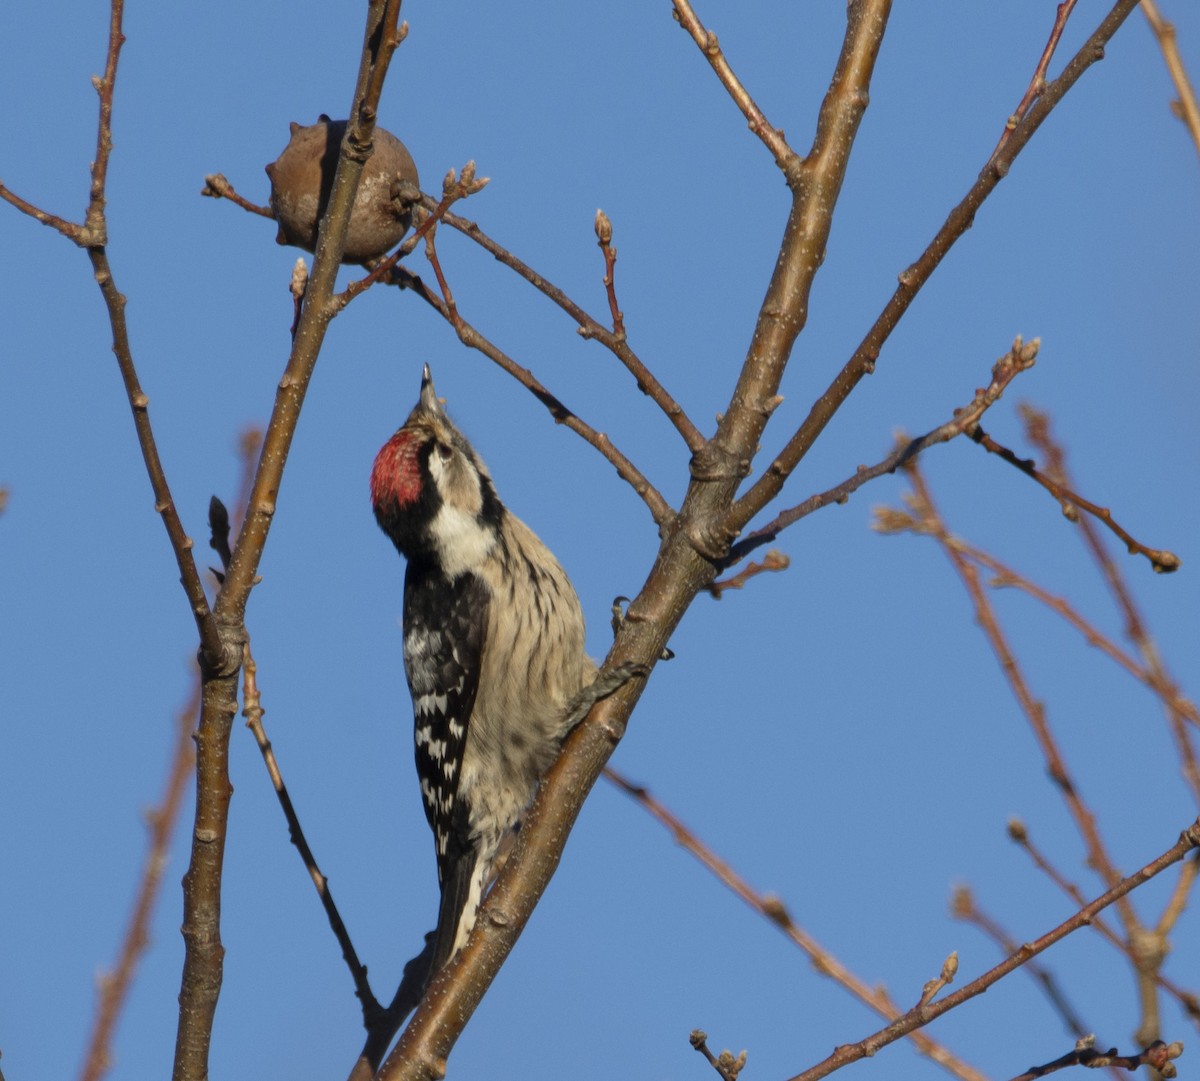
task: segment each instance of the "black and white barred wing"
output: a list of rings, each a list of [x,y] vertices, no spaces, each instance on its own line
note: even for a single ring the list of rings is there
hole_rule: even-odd
[[[449,583],[441,575],[415,571],[411,562],[406,576],[403,626],[405,669],[413,702],[416,765],[426,814],[435,836],[440,878],[449,857],[457,846],[467,847],[467,808],[457,799],[469,723],[479,685],[484,632],[488,602],[487,590],[475,576],[466,574]]]
[[[473,892],[479,854],[471,838],[468,802],[458,796],[468,731],[478,689],[489,596],[484,583],[469,573],[450,581],[410,562],[406,576],[403,631],[405,669],[413,700],[416,767],[427,817],[434,834],[441,897],[434,971],[446,961],[460,937],[459,923]]]

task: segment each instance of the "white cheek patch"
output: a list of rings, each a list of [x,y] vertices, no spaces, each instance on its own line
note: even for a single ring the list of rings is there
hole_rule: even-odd
[[[444,572],[451,578],[480,566],[496,543],[495,532],[480,525],[476,517],[444,503],[430,523],[430,532],[435,549],[439,553]]]

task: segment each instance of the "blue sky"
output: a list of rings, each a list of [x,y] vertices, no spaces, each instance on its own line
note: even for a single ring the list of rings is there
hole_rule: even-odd
[[[993,945],[946,913],[952,886],[963,882],[1022,941],[1042,933],[1073,910],[1004,837],[1015,814],[1090,896],[1101,891],[948,562],[929,541],[871,532],[871,506],[899,502],[904,482],[888,477],[780,537],[792,568],[690,610],[647,690],[613,763],[660,798],[864,979],[910,1004],[954,948],[966,981],[999,959]],[[81,1057],[98,974],[112,964],[144,850],[141,817],[160,793],[175,712],[187,695],[195,633],[138,454],[101,303],[82,252],[9,208],[0,206],[0,482],[11,494],[0,524],[0,680],[5,688],[0,750],[0,1047],[8,1079],[70,1075]],[[787,506],[883,456],[897,428],[921,433],[967,402],[1016,334],[1043,339],[1040,357],[984,422],[994,437],[1026,454],[1015,406],[1026,399],[1051,412],[1082,489],[1142,539],[1183,556],[1174,577],[1121,558],[1171,671],[1197,694],[1198,640],[1200,161],[1167,103],[1174,94],[1146,22],[1138,12],[1042,129],[892,336],[880,360],[784,491]],[[558,553],[582,596],[595,655],[607,649],[609,600],[640,588],[658,545],[650,516],[608,465],[410,295],[373,289],[334,323],[304,411],[249,616],[269,732],[309,836],[382,997],[435,916],[434,861],[413,772],[399,629],[402,564],[373,521],[366,488],[372,456],[414,403],[422,363],[491,468],[503,499]],[[614,222],[619,294],[631,343],[706,433],[729,397],[788,211],[785,185],[665,3],[474,5],[408,1],[411,34],[395,59],[380,117],[413,151],[427,191],[470,158],[493,182],[462,211],[599,317],[607,310],[591,221],[599,205]],[[208,496],[234,497],[239,432],[266,419],[289,346],[291,249],[276,247],[272,224],[198,195],[205,173],[221,171],[249,198],[266,201],[265,166],[286,144],[288,122],[346,113],[354,86],[363,4],[130,4],[114,122],[109,249],[173,494],[204,561]],[[675,1079],[707,1074],[686,1035],[702,1026],[715,1047],[749,1048],[749,1078],[787,1077],[880,1024],[700,868],[628,799],[602,784],[586,808],[544,903],[450,1061],[454,1076]],[[896,6],[814,296],[759,463],[787,439],[981,167],[1025,88],[1054,16],[1051,0],[965,5],[933,0]],[[223,923],[228,956],[212,1057],[212,1076],[338,1077],[359,1048],[358,1004],[250,737],[238,725]],[[1132,871],[1163,850],[1195,815],[1154,698],[1026,597],[1002,592],[996,607],[1120,867]],[[65,217],[84,210],[108,8],[76,2],[5,5],[0,15],[0,178],[21,195]],[[462,313],[619,446],[677,503],[687,481],[686,448],[615,360],[486,254],[445,229],[438,247]],[[1122,622],[1055,503],[1017,473],[963,440],[931,452],[925,468],[951,527],[1011,562],[1119,637]],[[804,150],[841,41],[843,4],[711,0],[697,7],[770,119]],[[162,1076],[170,1070],[182,945],[178,931],[188,828],[181,824],[146,959],[115,1045],[115,1078]],[[1060,1055],[1072,1044],[1031,981],[1020,974],[929,1030],[964,1058],[1000,1078]],[[1130,1047],[1136,1001],[1128,966],[1095,936],[1078,935],[1048,957],[1100,1041]],[[865,1076],[935,1076],[939,1069],[900,1046],[854,1068]],[[1200,970],[1200,933],[1184,918],[1166,972],[1187,985]],[[1200,74],[1200,9],[1164,0],[1195,78]],[[1109,8],[1080,0],[1052,74]],[[1139,908],[1156,919],[1170,883],[1148,886]],[[1185,1041],[1194,1033],[1169,1005],[1164,1031]]]

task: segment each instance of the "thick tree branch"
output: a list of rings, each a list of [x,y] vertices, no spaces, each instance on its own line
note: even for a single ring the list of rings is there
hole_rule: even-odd
[[[224,641],[237,647],[236,662],[205,680],[201,723],[197,736],[197,804],[191,858],[184,880],[183,933],[186,945],[173,1081],[206,1081],[215,1010],[221,986],[223,951],[220,935],[221,884],[231,788],[228,776],[229,737],[237,707],[237,689],[246,606],[273,517],[282,477],[303,402],[328,325],[335,312],[331,298],[359,178],[371,153],[376,111],[385,73],[402,33],[398,23],[400,0],[371,0],[356,90],[326,212],[320,224],[313,266],[286,370],[281,380],[240,531],[214,610],[224,630]]]
[[[868,85],[890,6],[887,0],[861,0],[851,4],[845,44],[821,115],[814,153],[794,182],[793,204],[778,260],[738,389],[713,441],[697,455],[681,519],[668,530],[649,577],[621,625],[605,667],[637,662],[649,672],[662,654],[671,633],[697,594],[715,578],[715,564],[701,553],[730,506],[736,486],[761,433],[791,345],[803,323],[812,278],[820,264],[853,138],[866,103]],[[597,705],[568,740],[559,759],[544,778],[506,866],[487,897],[474,932],[456,958],[439,973],[379,1075],[382,1081],[440,1078],[452,1047],[513,946],[553,873],[577,814],[624,730],[642,686],[636,679]],[[728,539],[716,547],[722,555]]]
[[[765,471],[738,500],[725,526],[729,532],[736,533],[771,501],[862,378],[872,372],[885,343],[911,303],[953,245],[972,224],[975,214],[1007,173],[1012,164],[1046,118],[1091,65],[1103,57],[1105,45],[1137,4],[1137,0],[1119,0],[1055,81],[1051,81],[1016,126],[998,154],[991,156],[974,184],[951,213],[918,260],[900,274],[900,284],[870,330],[822,396],[814,403],[803,423]]]

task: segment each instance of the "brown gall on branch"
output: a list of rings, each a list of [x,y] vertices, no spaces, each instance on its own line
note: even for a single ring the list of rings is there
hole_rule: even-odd
[[[463,169],[461,179],[452,167],[443,179],[443,196],[430,208],[431,198],[416,190],[412,196],[414,205],[422,206],[427,212],[415,231],[390,255],[374,264],[366,277],[350,284],[335,300],[340,310],[358,295],[377,282],[382,281],[392,284],[400,284],[393,272],[397,263],[411,253],[423,239],[427,245],[432,242],[427,240],[452,205],[481,191],[491,180],[486,177],[476,177],[475,161],[468,161]]]
[[[831,953],[795,923],[784,903],[776,896],[758,893],[727,862],[717,855],[643,786],[634,784],[612,767],[605,767],[604,774],[606,779],[633,799],[671,834],[675,842],[696,859],[733,893],[775,926],[806,954],[816,972],[834,981],[888,1021],[895,1021],[902,1013],[882,987],[869,985],[851,972]],[[958,1057],[946,1047],[918,1030],[906,1035],[918,1051],[963,1081],[988,1081],[984,1074]]]
[[[829,505],[846,503],[851,495],[869,481],[894,472],[929,448],[975,430],[983,414],[998,401],[1012,381],[1035,364],[1041,341],[1036,338],[1027,343],[1018,335],[1009,352],[997,360],[992,369],[992,380],[986,388],[977,389],[970,405],[953,410],[953,419],[917,438],[899,441],[894,452],[872,466],[860,466],[847,480],[780,513],[769,523],[755,530],[732,546],[724,565],[732,565],[759,547],[776,539],[782,531],[813,512]]]
[[[816,1081],[851,1063],[872,1056],[884,1047],[912,1031],[927,1024],[987,990],[999,980],[1091,921],[1101,911],[1188,855],[1200,845],[1200,818],[1196,818],[1181,834],[1176,843],[1138,871],[1122,880],[1062,923],[1037,939],[1024,945],[998,965],[944,998],[911,1010],[897,1021],[856,1043],[840,1046],[827,1059],[794,1077],[791,1081]]]
[[[707,1032],[697,1029],[690,1032],[689,1039],[692,1047],[700,1053],[725,1081],[735,1081],[746,1064],[748,1052],[744,1049],[736,1058],[729,1050],[722,1050],[719,1055],[714,1057],[707,1045]]]
[[[371,152],[375,117],[383,75],[398,40],[399,0],[370,0],[361,59],[348,128],[339,153],[325,217],[321,221],[305,303],[265,435],[243,521],[213,613],[225,641],[236,642],[236,656],[228,668],[206,677],[201,723],[197,736],[197,802],[189,865],[184,878],[184,913],[182,931],[185,947],[173,1081],[204,1081],[209,1075],[209,1055],[216,1007],[222,984],[223,951],[220,918],[224,852],[230,802],[229,742],[237,705],[237,675],[241,662],[245,612],[267,539],[297,423],[328,326],[335,313],[330,302],[359,180]]]
[[[969,434],[974,442],[1014,467],[1043,487],[1060,503],[1065,517],[1072,522],[1078,522],[1077,510],[1082,510],[1100,521],[1125,543],[1127,551],[1133,555],[1141,554],[1148,559],[1156,573],[1172,573],[1180,568],[1181,559],[1170,551],[1150,548],[1140,543],[1116,522],[1109,509],[1092,503],[1039,470],[1032,459],[1022,459],[1008,448],[998,443],[977,426]]]
[[[1004,146],[1015,127],[1025,116],[1033,103],[1045,88],[1045,76],[1052,58],[1057,48],[1067,21],[1078,0],[1063,0],[1057,7],[1055,19],[1047,42],[1028,87],[1025,92],[1013,115],[1009,117],[1004,130],[991,156],[994,159]]]
[[[681,407],[630,347],[626,339],[618,337],[578,305],[560,289],[482,231],[476,222],[447,213],[444,218],[446,224],[469,238],[548,298],[576,323],[578,332],[582,337],[596,340],[617,357],[635,379],[638,389],[654,401],[675,427],[691,452],[695,455],[705,444],[705,439]],[[423,200],[423,205],[428,211],[435,206],[427,195]]]
[[[1155,0],[1141,0],[1140,6],[1156,37],[1178,97],[1171,105],[1173,111],[1186,126],[1198,153],[1200,153],[1200,104],[1186,72],[1179,49],[1174,25],[1163,18],[1159,11]]]
[[[1001,152],[988,160],[974,184],[950,214],[917,260],[899,275],[899,285],[855,351],[817,401],[771,466],[739,497],[725,525],[728,531],[738,532],[771,501],[864,376],[872,373],[884,346],[906,311],[951,248],[972,224],[976,213],[1000,182],[1043,122],[1089,67],[1103,57],[1105,45],[1136,6],[1137,0],[1119,0],[1060,74],[1044,90],[1012,132]]]
[[[1120,1055],[1115,1048],[1103,1052],[1095,1051],[1095,1035],[1088,1035],[1078,1041],[1071,1052],[1044,1065],[1032,1067],[1010,1081],[1032,1081],[1071,1066],[1082,1066],[1094,1069],[1108,1067],[1134,1071],[1143,1066],[1148,1066],[1164,1079],[1172,1079],[1178,1076],[1173,1060],[1181,1056],[1184,1048],[1181,1042],[1166,1043],[1157,1040],[1137,1055]]]

